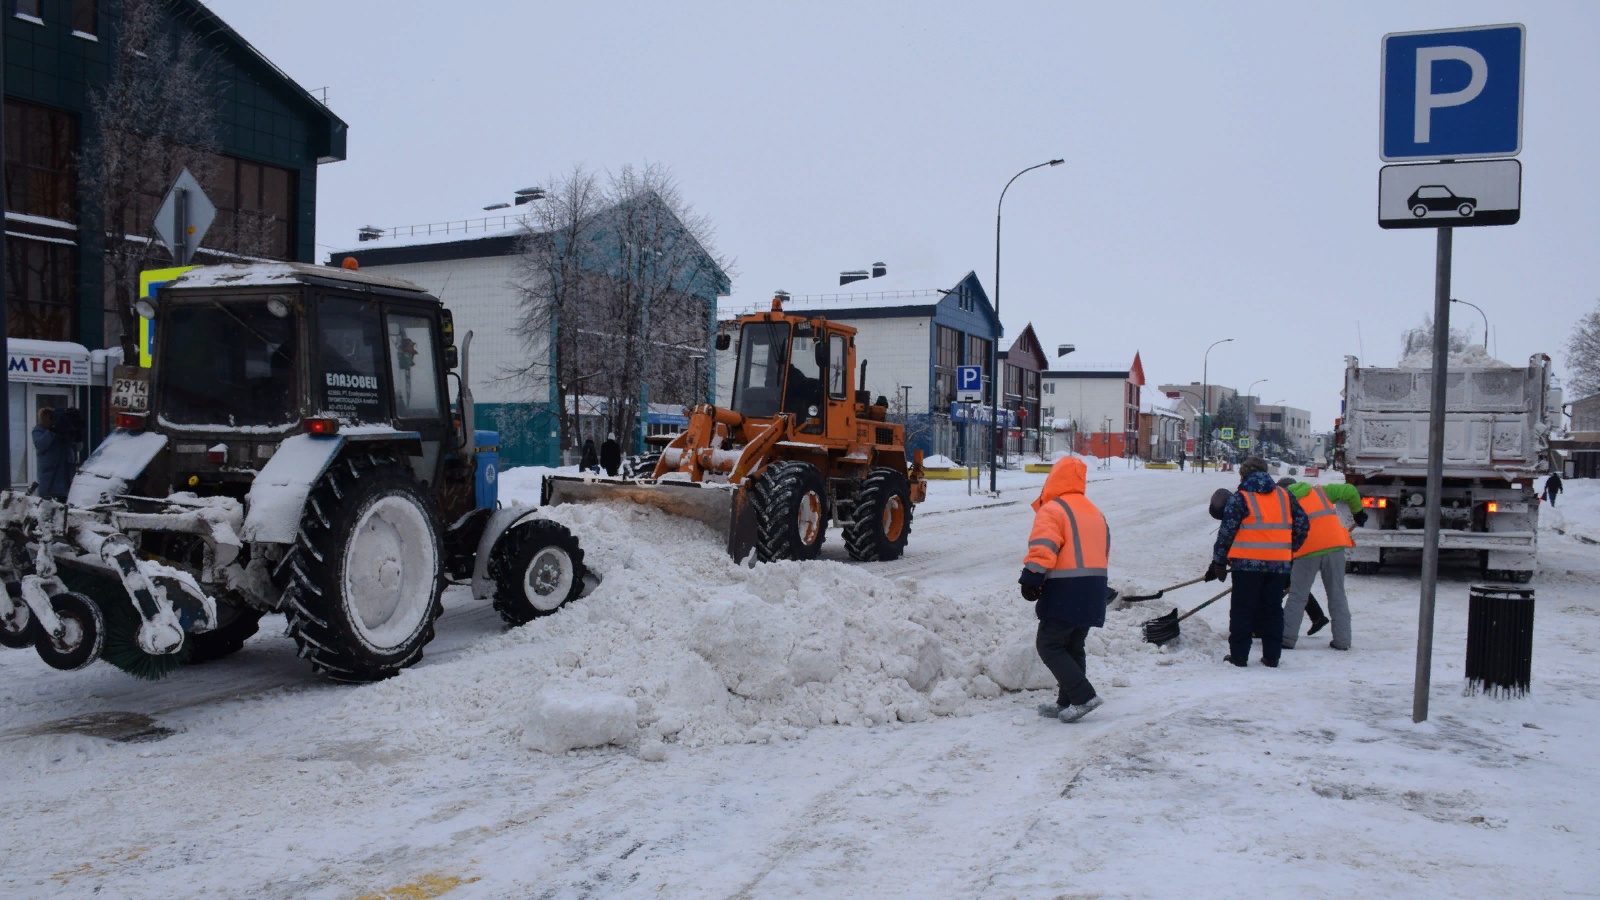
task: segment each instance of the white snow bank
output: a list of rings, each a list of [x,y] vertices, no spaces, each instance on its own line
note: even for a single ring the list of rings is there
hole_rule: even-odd
[[[626,697],[609,694],[588,694],[545,689],[538,695],[532,705],[530,719],[523,736],[524,746],[547,753],[564,753],[568,750],[626,743],[635,733],[638,708],[634,701]]]
[[[933,455],[935,456],[925,457],[923,461],[924,468],[936,469],[943,468],[955,468],[960,467],[960,463],[944,455]]]
[[[1558,495],[1555,506],[1543,505],[1540,514],[1541,527],[1553,529],[1589,542],[1600,543],[1600,480],[1588,479],[1563,479],[1563,493]],[[1542,480],[1538,486],[1542,492],[1543,486]]]

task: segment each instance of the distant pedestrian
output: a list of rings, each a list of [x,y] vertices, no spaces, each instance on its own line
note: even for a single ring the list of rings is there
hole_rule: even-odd
[[[598,458],[593,439],[585,439],[582,450],[579,465],[580,471],[596,473],[600,471]]]
[[[1296,646],[1303,612],[1306,608],[1312,585],[1320,574],[1328,602],[1328,618],[1313,614],[1313,626],[1307,634],[1314,634],[1331,619],[1333,636],[1330,645],[1337,650],[1350,650],[1352,636],[1350,612],[1344,587],[1345,549],[1354,546],[1351,535],[1338,514],[1337,504],[1346,504],[1357,527],[1364,525],[1368,519],[1358,488],[1348,484],[1313,485],[1285,477],[1277,483],[1298,500],[1312,525],[1305,541],[1295,552],[1284,613],[1283,649],[1292,649]]]
[[[1235,581],[1230,606],[1229,639],[1230,654],[1224,660],[1238,667],[1247,667],[1253,632],[1259,631],[1263,636],[1262,664],[1273,668],[1279,664],[1283,626],[1282,600],[1290,575],[1294,551],[1304,545],[1311,523],[1297,501],[1271,479],[1265,459],[1250,456],[1239,467],[1240,487],[1226,502],[1205,581],[1226,580],[1231,564]]]
[[[40,496],[56,500],[66,500],[75,468],[72,435],[63,433],[56,425],[57,412],[47,407],[39,409],[31,436],[37,454],[38,492]]]
[[[616,476],[621,466],[622,458],[621,448],[614,433],[608,433],[606,440],[602,444],[600,450],[600,462],[608,476]]]
[[[1087,466],[1077,457],[1065,457],[1055,462],[1040,494],[1032,505],[1036,513],[1019,582],[1023,598],[1035,603],[1039,624],[1036,639],[1037,653],[1059,683],[1056,703],[1040,705],[1039,714],[1072,723],[1104,703],[1086,676],[1085,641],[1090,628],[1104,626],[1111,531],[1102,513],[1085,495]]]
[[[1184,471],[1185,469],[1186,455],[1184,451],[1180,450],[1178,454],[1177,460],[1180,471]]]
[[[1545,482],[1542,496],[1553,508],[1556,504],[1556,498],[1564,489],[1561,476],[1557,472],[1552,472]]]

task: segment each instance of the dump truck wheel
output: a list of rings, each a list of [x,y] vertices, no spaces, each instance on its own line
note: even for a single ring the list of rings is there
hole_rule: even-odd
[[[391,457],[356,454],[339,457],[322,477],[308,498],[296,544],[284,563],[292,583],[285,590],[285,613],[301,656],[338,681],[366,682],[389,677],[422,658],[424,646],[432,639],[434,619],[441,613],[443,551],[432,501],[417,485],[409,469]]]
[[[0,646],[12,649],[25,649],[33,646],[35,641],[35,619],[21,596],[20,583],[10,582],[4,586],[10,595],[13,606],[13,614],[9,617],[0,619]]]
[[[548,520],[533,520],[514,527],[497,542],[488,562],[488,574],[495,580],[496,590],[493,605],[504,621],[513,627],[553,613],[579,596],[583,588],[583,553],[576,538],[564,525]]]
[[[757,559],[762,562],[817,559],[824,540],[828,515],[826,484],[818,470],[810,464],[796,461],[784,461],[770,464],[754,482],[752,500],[757,516]]]
[[[853,521],[844,527],[843,537],[851,558],[862,561],[887,561],[897,559],[903,554],[911,530],[912,510],[909,481],[904,473],[888,468],[874,468],[868,472],[857,493]]]
[[[106,628],[104,616],[98,605],[85,595],[73,592],[66,592],[50,597],[50,605],[64,625],[64,635],[59,645],[41,628],[34,628],[36,652],[46,664],[58,670],[72,671],[84,668],[99,658],[103,645]]]
[[[238,610],[232,619],[209,632],[187,634],[185,640],[188,650],[186,663],[193,665],[220,659],[238,652],[249,638],[258,632],[262,612],[247,608]]]

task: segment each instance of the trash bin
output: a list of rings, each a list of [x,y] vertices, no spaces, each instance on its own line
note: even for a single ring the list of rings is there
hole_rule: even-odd
[[[477,501],[477,508],[487,508],[492,509],[497,507],[498,471],[498,431],[478,430],[475,433],[475,451],[476,459],[475,490]]]
[[[1535,591],[1530,587],[1502,584],[1472,584],[1470,590],[1470,599],[1465,670],[1469,692],[1483,691],[1492,695],[1508,697],[1525,695],[1530,685]]]

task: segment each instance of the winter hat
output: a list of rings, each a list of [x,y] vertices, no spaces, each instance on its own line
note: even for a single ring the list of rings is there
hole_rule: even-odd
[[[1286,476],[1277,481],[1277,486],[1286,489],[1291,487],[1298,482],[1295,478]]]
[[[1266,461],[1259,457],[1252,456],[1244,460],[1239,467],[1239,472],[1241,480],[1255,473],[1266,473],[1268,470],[1268,465]]]
[[[1212,517],[1220,521],[1223,517],[1224,511],[1233,493],[1225,489],[1218,489],[1212,495],[1209,502],[1209,512]]]

